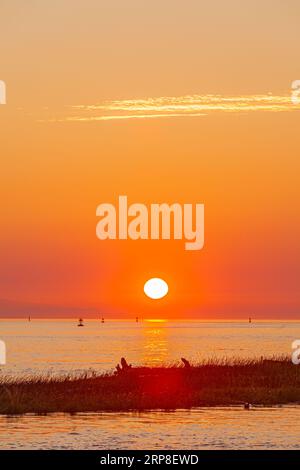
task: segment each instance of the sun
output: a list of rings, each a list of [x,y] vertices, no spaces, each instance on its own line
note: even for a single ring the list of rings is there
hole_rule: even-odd
[[[168,285],[163,279],[157,278],[150,278],[144,285],[144,292],[149,298],[154,299],[160,299],[167,295],[168,291],[169,290]]]

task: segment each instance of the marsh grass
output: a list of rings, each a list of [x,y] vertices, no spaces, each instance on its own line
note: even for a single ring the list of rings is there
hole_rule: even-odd
[[[83,374],[60,376],[51,375],[35,376],[25,376],[17,378],[0,375],[0,414],[8,414],[66,412],[72,413],[94,411],[118,411],[160,409],[172,410],[180,408],[189,408],[198,406],[235,405],[247,403],[255,405],[273,405],[291,403],[300,403],[300,367],[293,365],[289,357],[274,357],[269,359],[212,359],[204,361],[190,368],[184,368],[177,364],[159,367],[138,367],[117,375],[111,373],[101,374],[89,371]]]

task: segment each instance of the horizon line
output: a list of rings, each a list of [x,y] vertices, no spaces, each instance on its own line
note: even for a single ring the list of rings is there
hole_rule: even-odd
[[[148,317],[141,317],[137,315],[126,317],[103,317],[106,321],[120,321],[118,322],[131,321],[136,322],[136,318],[138,318],[139,322],[148,321],[157,322],[180,321],[184,321],[188,322],[192,321],[207,322],[244,322],[248,323],[250,317],[253,323],[257,322],[280,322],[284,321],[289,322],[300,322],[300,318],[264,318],[266,317],[258,318],[247,316],[248,317],[228,318],[197,318],[191,317],[187,318],[179,317],[168,318]],[[70,317],[71,316],[65,317],[64,316],[58,317],[45,317],[28,315],[24,316],[0,317],[0,321],[19,320],[24,320],[28,321],[29,316],[31,320],[61,320],[78,321],[78,316]],[[92,320],[101,322],[102,317],[87,317],[83,318],[84,321]]]

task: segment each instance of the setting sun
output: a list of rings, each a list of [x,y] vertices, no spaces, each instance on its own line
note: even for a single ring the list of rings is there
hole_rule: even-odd
[[[147,296],[152,299],[158,299],[162,298],[167,295],[168,291],[168,284],[163,280],[159,278],[152,278],[147,281],[144,286],[144,291]]]

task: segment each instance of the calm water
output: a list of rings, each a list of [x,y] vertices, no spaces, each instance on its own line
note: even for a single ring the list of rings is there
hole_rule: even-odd
[[[119,361],[121,356],[125,356],[133,365],[153,365],[176,362],[183,356],[196,362],[203,358],[220,357],[259,357],[263,355],[284,354],[291,355],[291,341],[300,338],[300,322],[264,323],[216,323],[194,322],[139,322],[109,321],[103,324],[94,320],[86,321],[84,328],[77,327],[77,321],[65,320],[54,321],[44,320],[22,321],[18,320],[10,321],[0,320],[0,338],[6,342],[7,350],[7,364],[0,367],[0,373],[17,375],[21,373],[28,374],[53,371],[58,374],[73,371],[83,371],[88,369],[103,370],[112,370]]]
[[[113,369],[123,355],[134,365],[153,365],[176,362],[182,356],[196,362],[204,358],[219,357],[259,357],[263,355],[284,354],[291,355],[291,341],[300,338],[300,323],[295,322],[269,323],[251,323],[157,322],[123,322],[112,321],[102,324],[98,321],[86,321],[84,328],[77,328],[77,321],[8,321],[0,320],[0,338],[7,343],[7,364],[0,367],[0,374],[16,375],[54,372],[58,374],[94,369],[100,371]],[[300,424],[300,407],[294,406],[268,408],[256,408],[248,411],[237,407],[184,410],[179,410],[172,413],[159,411],[140,413],[80,413],[76,415],[56,414],[46,416],[0,417],[0,448],[6,449],[178,449],[299,448]]]
[[[105,413],[101,414],[91,413],[78,414],[74,416],[59,414],[55,414],[47,416],[0,417],[0,449],[151,449],[300,449],[300,407],[285,407],[281,408],[254,409],[249,411],[239,408],[225,408],[195,409],[191,411],[180,410],[172,413],[167,412],[129,413]]]

